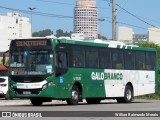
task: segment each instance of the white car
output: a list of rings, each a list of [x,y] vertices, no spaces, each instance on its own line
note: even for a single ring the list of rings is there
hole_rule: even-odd
[[[1,68],[0,73],[0,97],[4,97],[5,99],[9,99],[8,86],[8,75],[7,77],[8,71],[6,70],[2,70]]]
[[[0,97],[5,97],[5,99],[9,99],[8,90],[8,77],[2,76],[0,76]]]

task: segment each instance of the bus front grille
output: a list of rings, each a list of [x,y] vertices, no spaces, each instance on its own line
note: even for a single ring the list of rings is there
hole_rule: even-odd
[[[42,89],[14,89],[15,93],[18,94],[28,95],[31,94],[39,94],[41,90]]]
[[[27,83],[37,82],[41,82],[47,78],[47,76],[9,76],[11,80],[15,81],[13,82]]]

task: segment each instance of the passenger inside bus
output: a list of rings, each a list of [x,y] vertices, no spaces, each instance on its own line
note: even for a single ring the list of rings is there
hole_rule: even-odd
[[[57,67],[60,68],[66,68],[67,66],[67,62],[66,53],[60,52],[57,54]]]
[[[73,67],[82,67],[81,61],[77,56],[73,61]]]

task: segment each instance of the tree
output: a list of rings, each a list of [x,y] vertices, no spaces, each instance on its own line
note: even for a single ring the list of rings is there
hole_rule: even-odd
[[[55,34],[56,37],[60,37],[64,35],[64,33],[62,29],[58,29],[56,32],[56,36]]]
[[[98,35],[98,39],[107,40],[107,37],[103,36],[99,34]]]
[[[71,31],[69,32],[65,31],[65,33],[62,29],[58,29],[56,32],[56,35],[54,36],[59,37],[65,36],[66,37],[71,37]]]
[[[46,30],[42,30],[38,32],[33,32],[32,35],[34,37],[42,37],[49,36],[53,34],[53,33],[54,32],[49,29],[44,29]]]

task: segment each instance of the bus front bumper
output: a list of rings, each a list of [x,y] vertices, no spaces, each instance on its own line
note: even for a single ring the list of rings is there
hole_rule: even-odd
[[[54,98],[54,93],[55,95],[54,90],[55,92],[54,87],[55,86],[50,86],[44,89],[40,88],[42,89],[21,89],[9,88],[9,91],[10,97],[15,98],[29,98],[27,99],[40,97],[43,98]]]

